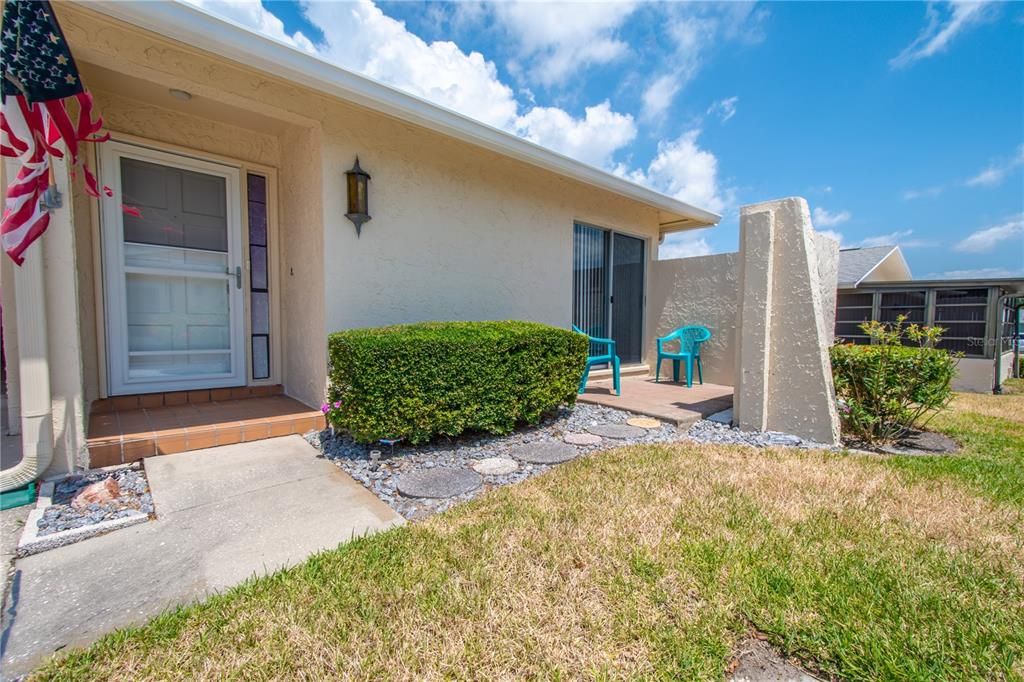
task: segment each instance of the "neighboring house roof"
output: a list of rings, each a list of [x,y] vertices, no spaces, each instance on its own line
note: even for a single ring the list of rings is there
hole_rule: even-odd
[[[300,50],[194,7],[177,2],[125,2],[104,0],[82,4],[90,9],[205,51],[362,106],[421,126],[639,202],[659,210],[662,233],[716,225],[721,216],[629,181],[428,101],[341,68]]]
[[[911,280],[911,273],[899,247],[891,244],[877,247],[840,249],[838,288],[855,288],[862,283],[877,283],[889,281]]]

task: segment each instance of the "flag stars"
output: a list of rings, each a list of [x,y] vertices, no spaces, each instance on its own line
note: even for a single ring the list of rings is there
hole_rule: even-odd
[[[12,40],[16,37],[14,32],[9,29],[5,29],[3,33],[3,39],[8,41]]]
[[[59,36],[58,36],[52,32],[50,32],[47,37],[48,37],[49,41],[54,44],[58,43],[60,40]]]
[[[56,57],[56,59],[57,63],[61,65],[67,65],[68,63],[68,59],[65,55],[61,54]]]
[[[69,74],[67,75],[66,75],[64,80],[68,84],[74,84],[78,81],[74,75]]]

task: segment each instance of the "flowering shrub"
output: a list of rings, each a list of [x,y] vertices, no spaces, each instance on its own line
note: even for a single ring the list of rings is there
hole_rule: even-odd
[[[340,400],[329,398],[327,402],[322,403],[321,410],[329,424],[336,424],[341,417],[341,411],[342,403]]]
[[[481,322],[437,322],[337,332],[328,336],[330,367],[327,417],[333,426],[347,431],[361,443],[400,437],[415,445],[440,435],[453,437],[470,430],[504,435],[523,423],[537,423],[543,414],[564,403],[573,404],[586,360],[588,345],[585,335],[533,322],[512,321]]]
[[[906,317],[901,315],[892,326],[872,320],[859,326],[873,341],[872,345],[835,344],[830,351],[835,387],[844,431],[869,444],[880,444],[899,439],[915,426],[923,426],[931,416],[947,406],[953,395],[951,385],[959,356],[934,347],[944,330],[938,327],[928,327],[915,324],[905,325]]]

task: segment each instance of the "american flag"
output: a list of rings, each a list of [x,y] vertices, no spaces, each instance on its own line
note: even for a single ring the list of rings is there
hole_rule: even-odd
[[[96,178],[84,164],[81,143],[106,141],[110,135],[101,135],[102,118],[93,119],[93,100],[82,84],[77,67],[49,2],[38,0],[6,0],[0,31],[0,61],[3,65],[2,102],[0,109],[0,156],[16,158],[21,168],[9,185],[0,230],[3,249],[20,266],[25,251],[48,227],[50,215],[43,201],[47,188],[51,185],[50,158],[66,158],[73,178],[80,172],[86,192],[95,197],[100,196]],[[78,116],[73,119],[67,108],[70,101],[76,102]]]

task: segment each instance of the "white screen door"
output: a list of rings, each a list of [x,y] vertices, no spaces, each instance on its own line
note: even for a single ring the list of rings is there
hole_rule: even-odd
[[[245,371],[239,173],[237,168],[122,143],[101,144],[103,181],[114,191],[113,201],[103,201],[103,245],[109,386],[110,395],[245,385]],[[140,218],[121,211],[121,204],[140,210]]]

